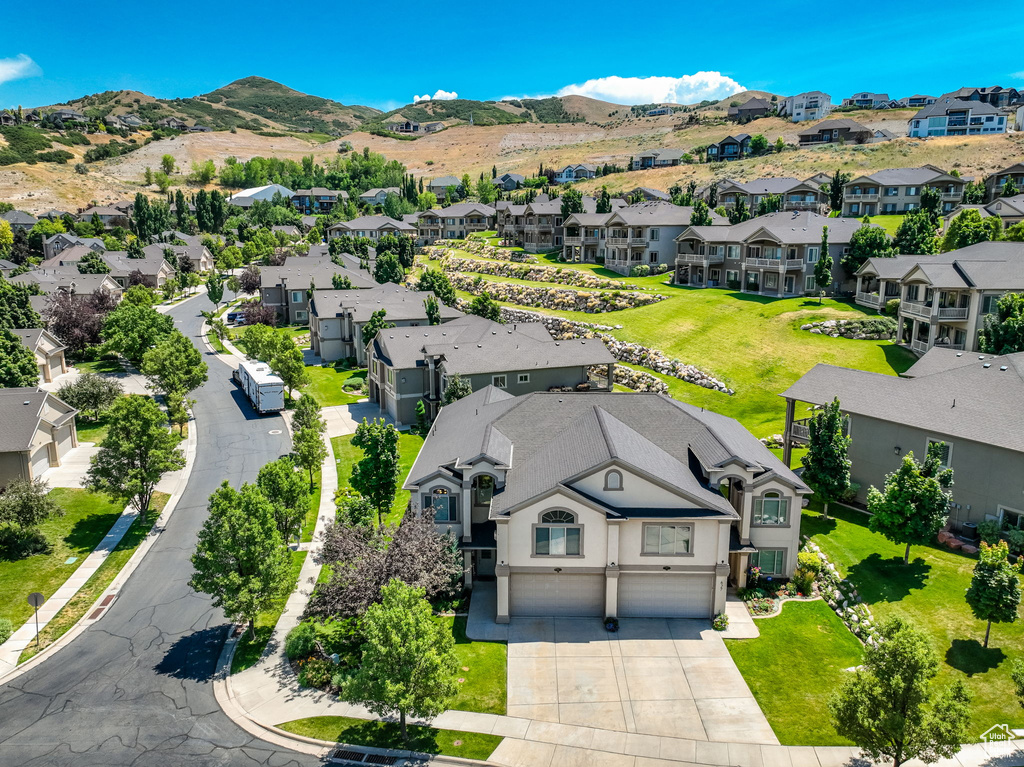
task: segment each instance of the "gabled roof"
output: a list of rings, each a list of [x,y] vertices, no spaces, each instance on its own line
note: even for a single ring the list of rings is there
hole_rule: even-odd
[[[947,95],[939,98],[934,102],[925,106],[910,118],[914,120],[934,116],[942,116],[953,110],[968,110],[973,114],[999,114],[999,109],[985,102],[977,101],[961,100]]]
[[[20,210],[12,210],[4,213],[0,214],[0,219],[6,220],[10,225],[33,226],[38,220],[32,215]]]
[[[628,226],[688,226],[694,209],[690,206],[676,206],[670,202],[658,201],[647,201],[617,209],[608,221],[609,225],[613,226],[617,224]],[[710,215],[715,224],[722,224],[727,220],[711,210]]]
[[[475,214],[490,217],[496,216],[496,211],[492,206],[481,203],[471,202],[466,202],[462,203],[457,203],[444,208],[434,208],[422,212],[418,215],[432,214],[441,217],[462,217]]]
[[[848,243],[853,233],[863,225],[859,220],[852,218],[831,218],[808,211],[782,211],[753,218],[735,225],[719,226],[689,226],[675,240],[698,239],[708,242],[743,242],[754,239],[768,238],[782,244],[813,244],[821,241],[822,227],[828,226],[830,243]]]
[[[421,319],[426,322],[426,312],[423,304],[427,296],[434,295],[432,291],[414,291],[401,285],[389,284],[363,290],[315,290],[310,306],[311,312],[319,318],[338,316],[349,314],[355,322],[367,322],[374,311],[385,309],[387,321],[407,321]],[[463,312],[439,302],[440,317],[443,321],[463,317]]]
[[[846,189],[850,190],[852,185],[862,181],[869,181],[885,186],[908,185],[920,185],[942,181],[964,183],[965,179],[952,176],[936,166],[926,165],[919,167],[897,168],[885,169],[853,178],[847,184]]]
[[[36,387],[0,389],[0,453],[25,451],[31,448],[41,420],[53,426],[62,426],[72,419],[77,411],[61,401],[54,395]]]
[[[289,289],[306,290],[312,281],[316,289],[333,289],[333,275],[348,276],[354,288],[376,288],[378,284],[367,271],[349,269],[335,264],[328,259],[308,259],[308,257],[287,258],[283,266],[267,266],[260,268],[261,288],[272,288],[287,282]]]
[[[429,182],[428,186],[433,188],[442,187],[440,188],[455,187],[462,187],[462,181],[454,176],[449,175],[433,179]]]
[[[797,136],[814,136],[822,131],[826,131],[847,129],[852,132],[857,133],[872,133],[872,129],[849,118],[837,118],[833,119],[828,119],[818,123],[799,132]]]
[[[363,230],[389,230],[407,233],[411,233],[416,230],[411,224],[382,215],[361,216],[349,221],[340,221],[330,226],[327,231],[344,230],[352,231]]]

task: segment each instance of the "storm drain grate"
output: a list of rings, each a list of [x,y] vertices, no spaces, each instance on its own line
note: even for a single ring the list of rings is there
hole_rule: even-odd
[[[374,754],[367,754],[365,757],[365,763],[389,766],[394,765],[399,761],[396,757],[392,757]]]
[[[362,763],[364,758],[364,754],[357,752],[348,750],[338,749],[332,755],[332,760],[342,760],[350,762],[357,762]]]

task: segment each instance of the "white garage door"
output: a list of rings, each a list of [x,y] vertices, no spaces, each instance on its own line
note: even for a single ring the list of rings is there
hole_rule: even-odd
[[[37,479],[50,467],[48,445],[41,445],[31,456],[32,478]]]
[[[70,424],[55,431],[55,440],[57,447],[57,454],[59,458],[64,456],[68,451],[72,449],[72,428]]]
[[[618,597],[618,613],[620,617],[707,618],[711,616],[713,604],[714,574],[656,573],[623,573],[619,576]]]
[[[60,355],[54,355],[48,360],[49,380],[51,381],[62,374],[61,359]]]
[[[605,578],[603,574],[543,574],[517,573],[510,576],[510,615],[528,616],[604,617]]]

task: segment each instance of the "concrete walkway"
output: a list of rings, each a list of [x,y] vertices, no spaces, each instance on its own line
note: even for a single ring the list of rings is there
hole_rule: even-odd
[[[38,612],[38,626],[34,615],[0,646],[0,678],[15,668],[22,652],[47,625],[71,600],[91,578],[118,544],[139,515],[135,508],[128,505],[102,540],[73,573],[53,594],[48,597]],[[176,496],[189,476],[194,460],[196,444],[194,420],[190,420],[185,450],[186,464],[183,469],[165,475],[155,488],[172,496],[150,536],[155,536],[174,507]],[[66,477],[72,484],[54,486],[82,487],[82,472],[76,475]],[[68,471],[82,468],[79,461],[71,465],[66,464]],[[44,478],[53,481],[52,469],[44,474]],[[90,450],[80,446],[79,451]],[[89,620],[95,619],[90,612]]]

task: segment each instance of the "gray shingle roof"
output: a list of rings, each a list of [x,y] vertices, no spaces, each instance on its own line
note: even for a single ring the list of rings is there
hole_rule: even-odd
[[[708,242],[744,242],[762,229],[783,244],[813,244],[820,241],[823,227],[828,226],[830,243],[848,243],[853,233],[864,224],[854,218],[831,218],[808,211],[782,211],[753,218],[735,225],[721,226],[690,226],[675,239],[680,240],[696,237]]]
[[[610,225],[621,224],[631,226],[688,226],[694,209],[689,206],[676,206],[669,202],[659,201],[648,201],[618,209],[609,221]],[[715,225],[723,223],[727,220],[711,210],[710,215]]]
[[[961,100],[947,95],[939,98],[934,103],[927,105],[917,112],[911,119],[920,119],[933,116],[941,116],[946,115],[948,111],[965,109],[970,111],[972,115],[989,114],[999,114],[999,109],[985,102]]]
[[[313,293],[312,312],[320,318],[351,313],[354,321],[359,322],[368,321],[373,312],[382,309],[386,310],[386,318],[390,321],[408,321],[420,319],[426,321],[424,302],[427,296],[433,295],[433,291],[413,291],[403,286],[388,284],[364,290],[318,290]],[[442,320],[462,317],[463,313],[458,310],[441,303],[439,307]]]
[[[0,389],[0,453],[30,450],[39,423],[43,418],[44,406],[48,398],[68,410],[49,422],[56,426],[62,425],[74,416],[77,411],[58,400],[54,395],[35,387]]]
[[[369,273],[365,271],[349,269],[335,264],[328,259],[319,258],[307,260],[303,257],[288,258],[283,266],[262,266],[260,274],[262,288],[276,287],[286,280],[290,289],[307,289],[312,280],[317,289],[333,289],[333,277],[336,274],[349,277],[354,288],[375,288],[379,286]]]
[[[797,136],[814,136],[824,130],[838,130],[846,128],[853,132],[861,132],[872,133],[871,129],[864,125],[848,118],[835,118],[825,120],[799,132]]]
[[[852,179],[847,185],[846,190],[851,190],[851,185],[863,179],[869,180],[884,186],[890,186],[906,184],[917,185],[939,181],[951,181],[963,183],[965,179],[953,177],[937,167],[927,165],[920,167],[885,169]]]
[[[0,219],[6,220],[10,225],[34,226],[38,219],[31,215],[23,211],[17,210],[13,210],[0,214]]]

